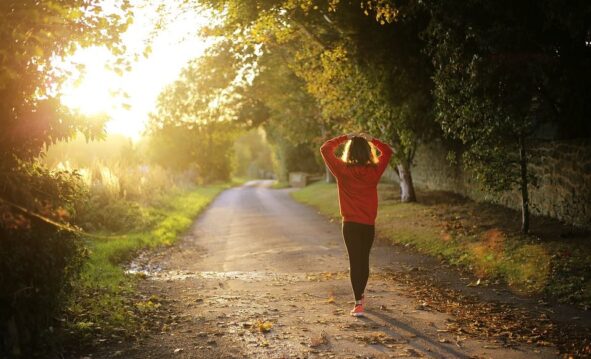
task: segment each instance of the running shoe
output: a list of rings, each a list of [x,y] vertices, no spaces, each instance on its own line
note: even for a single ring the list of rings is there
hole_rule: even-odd
[[[354,308],[351,310],[350,315],[351,315],[355,317],[361,317],[365,315],[364,310],[364,308],[363,304],[356,304]]]

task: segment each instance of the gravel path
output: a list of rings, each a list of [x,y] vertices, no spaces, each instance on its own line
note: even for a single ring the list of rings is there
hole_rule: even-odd
[[[372,271],[367,292],[367,318],[354,318],[347,315],[353,304],[348,274],[348,263],[339,223],[331,223],[311,209],[292,200],[288,190],[272,190],[268,181],[256,181],[223,192],[199,218],[190,233],[177,245],[161,252],[142,256],[131,266],[134,271],[145,271],[146,277],[140,287],[144,294],[160,307],[160,314],[154,317],[153,334],[134,343],[125,343],[103,348],[91,357],[152,358],[385,358],[408,357],[447,358],[555,358],[558,351],[552,346],[534,346],[471,333],[458,327],[459,318],[418,297],[411,278],[433,278],[441,285],[475,291],[480,289],[465,286],[472,278],[461,278],[458,273],[435,260],[378,242],[373,248],[371,258]],[[490,300],[509,300],[511,306],[521,306],[523,300],[493,288],[485,291]]]

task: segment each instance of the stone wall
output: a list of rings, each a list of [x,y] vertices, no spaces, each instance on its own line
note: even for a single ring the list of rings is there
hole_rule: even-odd
[[[546,215],[577,226],[591,229],[591,140],[579,140],[575,141],[551,141],[541,142],[532,147],[531,151],[530,170],[538,179],[537,187],[530,187],[530,198],[531,210],[533,214]],[[440,142],[434,142],[418,148],[412,175],[415,184],[418,188],[449,191],[463,195],[478,201],[486,201],[501,204],[514,209],[520,209],[520,193],[516,190],[494,195],[485,193],[479,189],[479,185],[475,183],[469,172],[463,170],[460,165],[451,165],[447,159],[449,148]],[[396,181],[396,175],[390,172],[389,176]]]

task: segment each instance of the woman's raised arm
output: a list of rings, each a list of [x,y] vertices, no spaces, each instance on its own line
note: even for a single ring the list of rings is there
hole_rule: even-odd
[[[379,159],[377,170],[378,174],[381,176],[385,170],[393,154],[392,148],[387,144],[373,137],[370,142],[379,150],[381,154],[378,159]]]
[[[333,175],[337,178],[344,164],[334,153],[337,147],[348,139],[350,135],[341,135],[334,138],[328,140],[320,147],[320,151],[324,161]]]

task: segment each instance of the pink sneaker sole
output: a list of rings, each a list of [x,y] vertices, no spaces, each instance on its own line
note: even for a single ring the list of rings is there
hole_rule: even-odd
[[[361,317],[365,315],[363,305],[356,305],[354,309],[352,311],[351,309],[350,315],[356,317]]]

